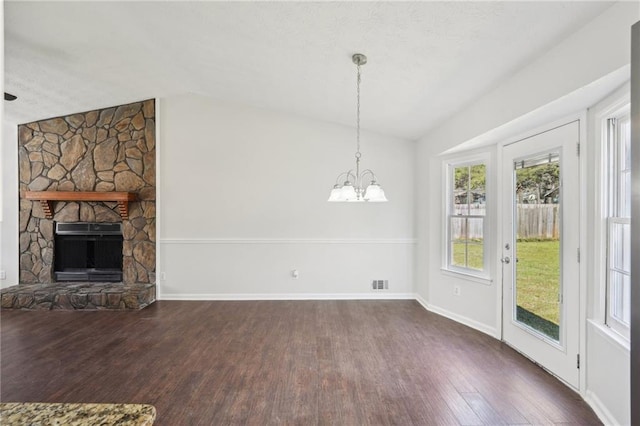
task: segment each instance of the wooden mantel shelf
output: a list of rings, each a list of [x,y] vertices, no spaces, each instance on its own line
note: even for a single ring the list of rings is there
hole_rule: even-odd
[[[30,200],[36,200],[40,202],[47,218],[52,220],[53,216],[53,201],[82,201],[105,202],[117,202],[119,213],[123,220],[128,219],[128,201],[136,201],[136,194],[129,192],[97,192],[85,191],[81,192],[71,191],[25,191],[24,198]]]

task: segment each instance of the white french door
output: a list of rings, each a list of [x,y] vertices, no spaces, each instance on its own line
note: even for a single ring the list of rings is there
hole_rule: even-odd
[[[503,199],[502,248],[503,298],[503,335],[504,341],[577,389],[579,382],[578,357],[579,349],[579,227],[580,209],[579,160],[577,149],[579,138],[579,121],[575,121],[504,146],[501,177]]]

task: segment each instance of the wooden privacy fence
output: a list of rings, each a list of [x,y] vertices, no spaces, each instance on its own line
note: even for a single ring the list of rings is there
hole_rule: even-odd
[[[517,239],[533,238],[546,239],[559,239],[559,204],[517,204],[517,215],[518,219],[517,230]]]
[[[517,204],[517,239],[559,239],[559,204]],[[455,217],[451,224],[452,235],[454,239],[479,239],[483,238],[483,220],[474,219],[464,220],[465,215],[459,217]],[[470,208],[469,215],[485,216],[485,206],[479,206]],[[456,211],[465,213],[468,210],[466,205],[456,205]]]

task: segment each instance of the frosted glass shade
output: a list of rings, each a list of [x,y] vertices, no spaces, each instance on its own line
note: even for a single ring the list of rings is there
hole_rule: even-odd
[[[367,188],[365,192],[364,199],[370,202],[386,202],[388,201],[385,195],[383,190],[378,183],[371,183]]]
[[[344,185],[342,188],[342,201],[355,201],[357,198],[357,194],[353,186],[354,185]]]
[[[331,190],[330,196],[328,200],[330,202],[337,202],[344,201],[343,197],[342,196],[342,187],[341,187],[337,185]]]

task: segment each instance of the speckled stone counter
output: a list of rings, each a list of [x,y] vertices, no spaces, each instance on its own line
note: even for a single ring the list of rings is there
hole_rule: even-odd
[[[113,425],[126,426],[145,426],[153,424],[156,414],[155,406],[140,404],[105,404],[83,403],[0,403],[0,423],[4,426],[22,425],[55,426],[59,425],[72,426],[109,426]]]

